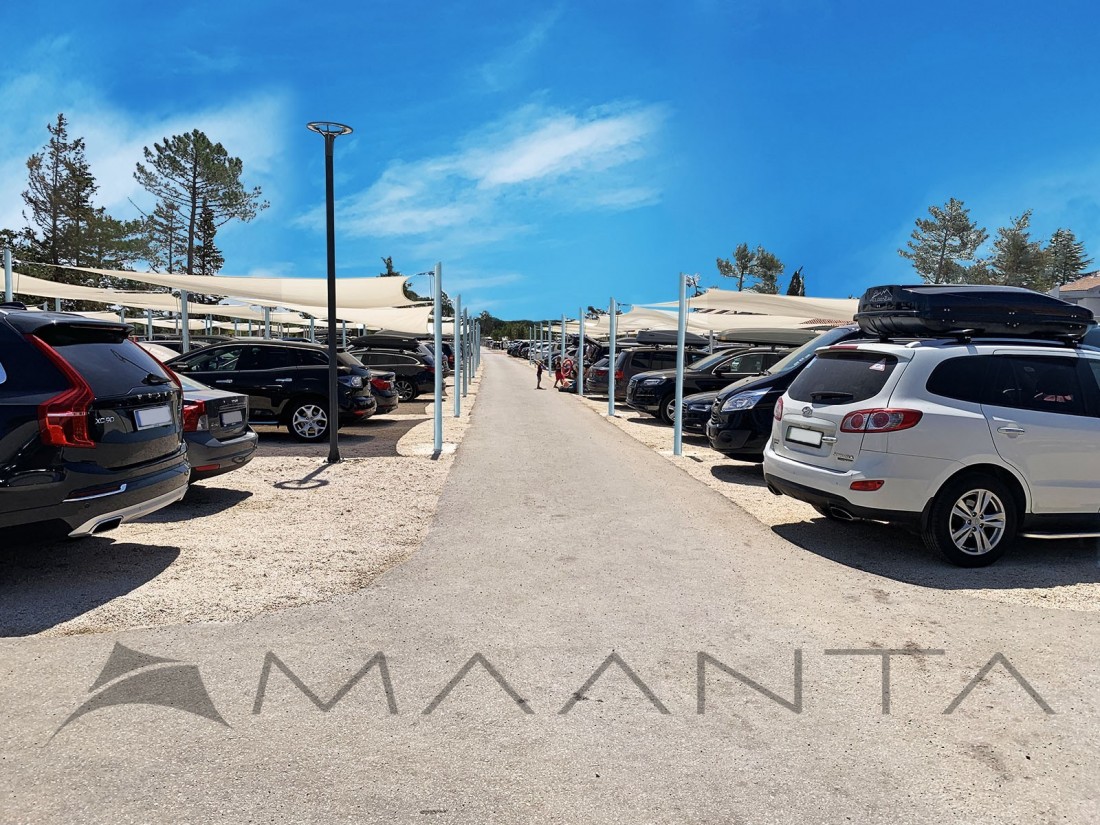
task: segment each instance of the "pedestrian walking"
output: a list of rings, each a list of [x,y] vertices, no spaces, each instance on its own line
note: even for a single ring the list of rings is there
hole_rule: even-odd
[[[543,362],[540,359],[537,363],[536,372],[536,381],[537,379],[536,389],[542,389],[541,382],[544,370]]]

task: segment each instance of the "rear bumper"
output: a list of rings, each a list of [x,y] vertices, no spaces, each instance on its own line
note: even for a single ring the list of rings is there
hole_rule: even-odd
[[[187,491],[186,475],[180,474],[185,482],[176,488],[152,498],[122,507],[118,507],[88,519],[74,527],[69,534],[70,538],[84,536],[114,528],[119,525],[151,514],[182,499]]]
[[[89,524],[93,526],[107,520],[120,517],[125,521],[140,517],[183,497],[186,491],[191,466],[182,443],[178,451],[150,465],[123,470],[115,470],[83,464],[67,464],[63,470],[45,477],[43,483],[24,487],[7,488],[0,497],[0,527],[6,527],[56,521],[62,523],[74,535],[86,534],[77,531]],[[6,499],[9,494],[31,493],[36,506],[8,506]],[[20,499],[12,498],[11,505]]]
[[[188,433],[186,437],[189,462],[191,466],[190,481],[203,480],[226,473],[246,465],[253,457],[258,445],[258,435],[250,428],[246,433],[233,439],[220,441],[208,433]]]
[[[860,466],[844,471],[836,471],[796,461],[776,453],[769,442],[764,451],[764,468],[766,484],[772,490],[812,504],[839,507],[858,517],[885,521],[917,523],[921,518],[926,505],[938,487],[941,479],[962,466],[941,460],[863,451]],[[851,482],[878,479],[884,482],[878,491],[851,491]]]

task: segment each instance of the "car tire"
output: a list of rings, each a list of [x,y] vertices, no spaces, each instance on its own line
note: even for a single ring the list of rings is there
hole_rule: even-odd
[[[672,425],[674,421],[675,393],[669,393],[661,399],[657,417],[665,424]]]
[[[953,479],[944,485],[933,500],[922,527],[922,538],[928,548],[938,552],[954,565],[970,568],[982,567],[993,563],[1002,556],[1015,537],[1018,521],[1016,500],[1011,490],[997,478],[985,473],[972,473]]]
[[[418,393],[415,386],[412,382],[405,380],[397,380],[394,385],[399,394],[399,400],[402,402],[408,402],[414,399]]]
[[[293,402],[290,406],[290,410],[286,425],[291,436],[299,441],[310,443],[322,441],[329,435],[329,417],[325,402],[318,398],[308,398]]]

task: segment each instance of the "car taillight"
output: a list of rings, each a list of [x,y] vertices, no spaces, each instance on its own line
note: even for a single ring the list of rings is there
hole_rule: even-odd
[[[618,380],[623,380],[625,376],[624,372],[620,370],[616,370],[615,374],[615,378],[618,382]]]
[[[378,390],[387,391],[392,390],[392,382],[378,378],[371,378],[371,385]]]
[[[184,432],[190,432],[205,431],[209,430],[209,420],[207,415],[204,401],[191,401],[185,399],[183,409],[183,428]]]
[[[95,447],[89,435],[87,424],[88,411],[94,400],[94,394],[85,380],[53,347],[37,336],[27,335],[27,339],[41,351],[64,376],[70,385],[68,389],[38,405],[38,414],[41,441],[49,446]]]
[[[899,409],[868,409],[852,412],[845,416],[840,427],[841,431],[853,433],[857,432],[874,433],[893,432],[913,427],[922,419],[922,412],[917,410]]]
[[[783,416],[783,401],[781,396],[777,401],[774,407],[773,412],[773,416],[776,421],[781,421]]]

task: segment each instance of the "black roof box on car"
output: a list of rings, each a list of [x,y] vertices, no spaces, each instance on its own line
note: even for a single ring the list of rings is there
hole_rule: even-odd
[[[973,336],[1078,340],[1095,324],[1091,310],[1031,290],[1013,287],[966,285],[887,285],[869,288],[861,298],[855,319],[864,333],[880,337],[918,337]]]

